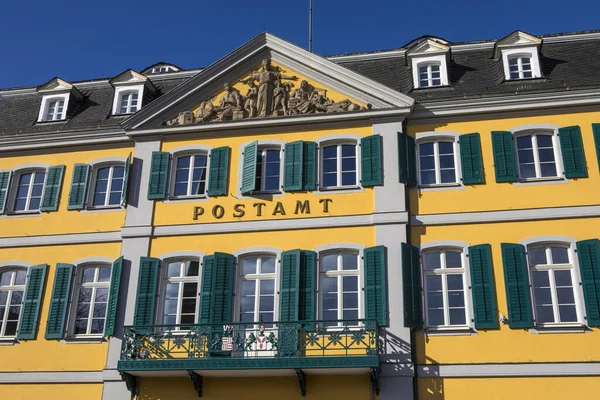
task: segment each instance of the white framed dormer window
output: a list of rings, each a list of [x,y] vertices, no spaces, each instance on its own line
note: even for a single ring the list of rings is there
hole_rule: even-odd
[[[44,116],[43,121],[55,121],[65,119],[66,111],[65,105],[65,101],[64,96],[60,98],[55,98],[49,99],[46,103],[46,107],[44,112]]]
[[[469,328],[471,319],[470,312],[467,302],[468,297],[466,291],[469,286],[465,251],[461,248],[449,247],[429,248],[422,252],[423,285],[425,316],[426,327],[435,329],[454,328]]]
[[[119,96],[119,114],[128,114],[135,113],[139,108],[139,95],[140,95],[139,91],[124,91]]]
[[[281,188],[281,169],[282,165],[281,160],[281,147],[277,146],[259,146],[257,153],[256,178],[256,190],[262,192],[271,193],[276,192],[280,192]]]
[[[125,167],[122,163],[116,164],[103,164],[95,165],[92,172],[92,177],[89,203],[91,208],[105,208],[120,207],[123,190]]]
[[[201,197],[205,195],[208,176],[208,164],[209,160],[208,153],[203,150],[198,152],[175,153],[173,157],[173,166],[171,170],[174,171],[174,176],[171,180],[171,198]]]
[[[103,335],[106,321],[111,273],[111,265],[85,265],[77,268],[76,279],[76,285],[74,291],[74,307],[72,307],[72,317],[71,332],[76,336],[94,336]]]
[[[15,337],[17,333],[19,325],[24,293],[26,285],[27,273],[27,268],[11,267],[0,269],[0,338]]]
[[[526,130],[514,132],[519,179],[522,181],[528,181],[552,179],[560,179],[563,175],[559,140],[556,130]]]
[[[356,320],[364,317],[362,282],[363,282],[360,255],[357,250],[343,249],[323,252],[319,257],[319,301],[320,319],[327,321],[326,326],[344,326],[344,322],[336,322],[343,320]]]
[[[26,169],[15,172],[13,181],[10,200],[12,204],[11,212],[16,213],[24,213],[39,212],[46,178],[46,169]]]
[[[42,96],[37,122],[52,122],[63,121],[67,119],[67,115],[69,104],[83,99],[83,96],[75,86],[59,78],[54,78],[36,89]]]
[[[159,323],[167,325],[182,325],[197,323],[200,263],[198,259],[184,258],[186,259],[172,259],[163,261],[163,272],[161,290],[161,298]],[[177,326],[173,330],[185,330],[185,327]]]
[[[458,135],[441,136],[437,134],[427,134],[417,135],[417,148],[419,187],[447,186],[455,186],[460,184],[460,167],[459,169],[460,157],[458,143]]]
[[[419,88],[433,87],[442,85],[441,77],[440,64],[438,63],[421,63],[418,68],[419,82]]]
[[[536,78],[540,78],[541,76],[540,65],[538,53],[538,49],[534,46],[529,48],[503,49],[502,52],[502,58],[505,75],[505,80],[516,80]]]
[[[320,155],[320,188],[323,190],[341,188],[352,188],[358,186],[359,178],[358,147],[356,141],[344,141],[340,142],[328,142],[321,144]]]
[[[584,306],[578,271],[576,267],[576,256],[571,243],[551,242],[544,243],[532,243],[527,246],[527,260],[530,278],[535,325],[539,327],[548,327],[569,325],[580,326],[584,324]]]
[[[448,76],[447,71],[446,54],[427,57],[415,57],[412,59],[413,77],[414,88],[426,88],[442,86],[448,86]]]
[[[240,256],[238,261],[239,269],[237,308],[238,312],[238,322],[250,324],[257,323],[268,328],[272,327],[271,323],[276,319],[276,313],[278,304],[277,281],[277,257],[273,254],[253,254]]]

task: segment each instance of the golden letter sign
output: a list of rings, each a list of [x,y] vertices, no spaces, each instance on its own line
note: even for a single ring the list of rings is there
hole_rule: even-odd
[[[254,213],[258,218],[269,214],[275,216],[280,215],[284,216],[288,215],[311,214],[311,205],[309,200],[297,200],[293,210],[290,209],[286,210],[282,202],[276,202],[273,208],[269,208],[265,202],[252,203],[252,210],[244,204],[239,203],[234,205],[232,211],[226,210],[222,205],[215,205],[210,210],[211,215],[216,219],[220,219],[224,217],[226,213],[231,212],[231,215],[236,218],[243,218],[247,213]],[[318,200],[323,213],[329,213],[329,204],[333,202],[332,199],[326,198]],[[193,210],[193,220],[199,220],[205,213],[204,207],[199,206],[195,206]]]

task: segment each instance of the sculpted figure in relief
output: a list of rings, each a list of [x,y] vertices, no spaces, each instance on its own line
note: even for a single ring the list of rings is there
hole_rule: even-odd
[[[223,121],[235,119],[243,119],[240,115],[242,111],[242,105],[243,101],[242,97],[237,90],[235,90],[228,82],[223,86],[226,92],[221,99],[219,109],[219,119]]]
[[[246,84],[250,87],[246,95],[246,98],[244,104],[244,108],[248,114],[248,118],[252,118],[256,116],[256,107],[257,103],[258,89],[255,84],[253,80],[249,80]]]
[[[290,80],[297,80],[297,77],[293,76],[287,76],[278,71],[275,71],[271,64],[270,58],[262,61],[262,67],[260,72],[253,74],[250,79],[258,81],[257,106],[257,117],[264,117],[272,115],[274,108],[274,93],[275,83],[283,79]]]

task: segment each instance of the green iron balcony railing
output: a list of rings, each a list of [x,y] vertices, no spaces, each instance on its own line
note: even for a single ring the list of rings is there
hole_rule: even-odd
[[[378,331],[377,320],[357,320],[250,323],[175,325],[125,326],[121,358],[117,368],[123,372],[158,370],[226,370],[234,369],[319,368],[377,368],[379,364],[378,353]]]

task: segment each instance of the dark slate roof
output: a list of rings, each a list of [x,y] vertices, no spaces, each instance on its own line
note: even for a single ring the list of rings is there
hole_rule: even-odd
[[[543,78],[517,81],[504,81],[503,67],[501,58],[493,59],[493,48],[466,50],[452,52],[448,65],[449,87],[414,89],[411,70],[404,55],[388,58],[377,58],[346,62],[343,58],[336,60],[337,63],[410,96],[421,102],[459,98],[481,97],[487,95],[503,95],[513,93],[530,93],[590,87],[600,87],[600,39],[589,39],[584,41],[543,43],[541,49],[540,61]]]
[[[63,122],[37,122],[42,96],[33,89],[26,90],[23,94],[7,92],[0,99],[0,135],[8,135],[22,133],[49,132],[57,132],[87,129],[110,129],[116,127],[127,117],[121,116],[111,116],[112,106],[114,95],[114,89],[106,80],[79,86],[73,83],[83,95],[83,100],[72,100],[67,110],[67,120]],[[151,101],[190,78],[173,76],[169,79],[151,80],[158,91]]]

